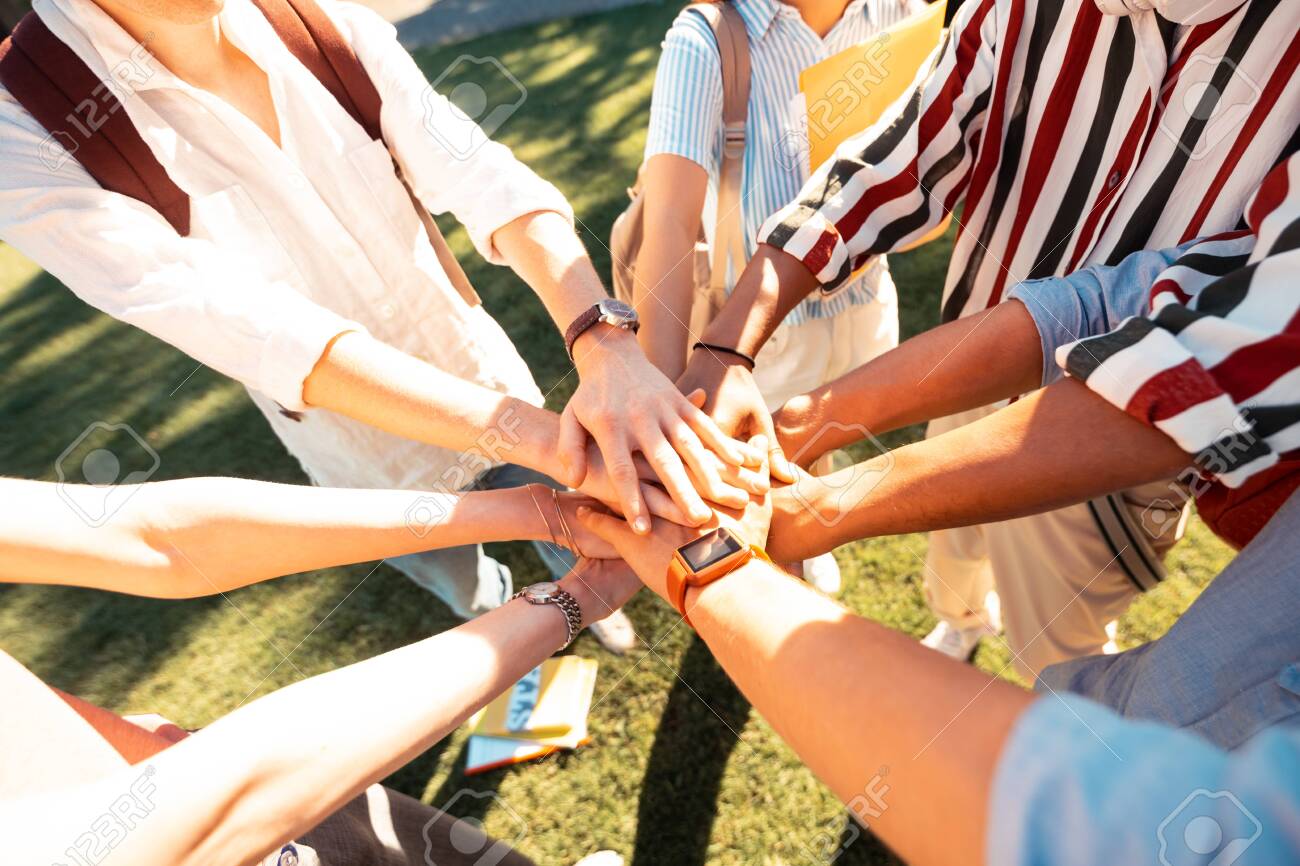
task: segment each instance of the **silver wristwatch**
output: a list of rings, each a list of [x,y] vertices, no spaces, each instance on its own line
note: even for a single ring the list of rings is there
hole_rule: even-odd
[[[561,649],[567,648],[582,629],[582,614],[578,601],[555,582],[541,582],[527,586],[515,594],[513,598],[523,598],[531,604],[538,605],[552,604],[557,606],[564,616],[568,632],[566,641]]]

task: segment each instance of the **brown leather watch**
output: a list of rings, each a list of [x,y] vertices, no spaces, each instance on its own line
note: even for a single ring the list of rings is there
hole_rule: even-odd
[[[593,326],[601,322],[635,333],[639,327],[639,318],[634,308],[627,303],[611,298],[601,300],[578,316],[565,332],[565,342],[567,355],[573,360],[573,346],[577,339]]]

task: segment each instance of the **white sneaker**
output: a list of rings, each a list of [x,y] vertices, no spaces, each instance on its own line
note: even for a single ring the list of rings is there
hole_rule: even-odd
[[[982,626],[960,629],[943,620],[920,642],[924,645],[959,661],[970,662],[981,638],[990,633],[988,629]]]
[[[610,652],[621,655],[636,647],[637,639],[633,626],[623,610],[618,609],[603,619],[592,623],[588,629],[603,647]]]
[[[573,866],[623,866],[625,858],[613,851],[604,850],[588,855],[578,862]]]
[[[825,553],[803,562],[805,580],[825,595],[835,595],[842,589],[842,573],[832,553]]]

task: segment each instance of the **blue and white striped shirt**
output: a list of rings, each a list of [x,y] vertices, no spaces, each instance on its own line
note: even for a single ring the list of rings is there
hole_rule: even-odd
[[[925,7],[923,0],[851,0],[841,18],[823,40],[804,21],[797,9],[778,0],[731,0],[746,24],[751,60],[751,80],[742,181],[743,227],[747,258],[756,251],[758,230],[769,215],[795,200],[809,173],[805,114],[797,80],[804,69],[864,41]],[[723,95],[719,51],[707,21],[687,7],[667,32],[655,82],[645,159],[664,152],[692,160],[710,172],[703,219],[706,236],[712,243],[723,138],[722,117]],[[786,325],[834,316],[851,306],[872,302],[887,265],[882,255],[856,281],[829,295],[815,295],[795,308],[785,320]]]

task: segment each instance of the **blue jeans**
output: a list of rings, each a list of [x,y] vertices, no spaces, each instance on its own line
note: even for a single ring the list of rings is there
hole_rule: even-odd
[[[388,563],[448,605],[458,617],[469,619],[500,606],[512,596],[514,589],[510,569],[487,555],[480,544],[434,550],[388,559]],[[540,483],[559,490],[567,489],[547,476],[515,464],[505,464],[481,474],[470,490],[480,490],[516,488],[531,483]],[[533,545],[554,579],[559,579],[571,570],[576,560],[570,551],[547,542],[533,541]]]

